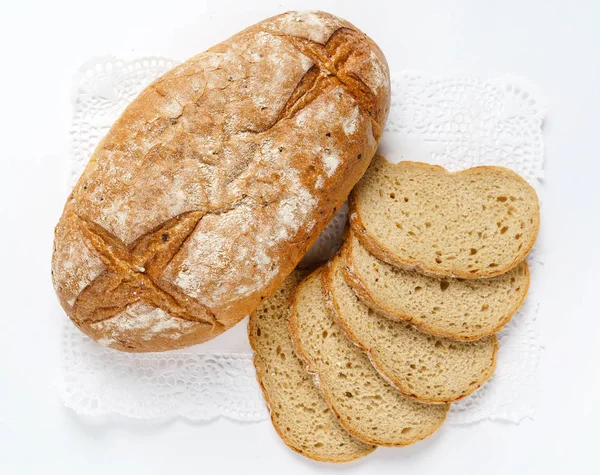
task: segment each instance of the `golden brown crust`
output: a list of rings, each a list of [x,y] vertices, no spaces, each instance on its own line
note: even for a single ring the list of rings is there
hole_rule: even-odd
[[[332,289],[332,276],[334,261],[336,259],[346,260],[343,249],[342,252],[330,260],[326,267],[323,279],[324,286],[329,306],[336,321],[344,331],[347,337],[358,347],[367,354],[373,366],[380,374],[386,380],[406,396],[419,402],[435,404],[446,404],[458,401],[466,397],[482,386],[492,375],[495,371],[498,346],[497,337],[493,335],[494,347],[491,361],[486,373],[481,375],[476,385],[469,388],[469,391],[453,399],[436,399],[419,397],[413,393],[409,387],[404,385],[402,381],[385,371],[385,365],[380,361],[374,348],[365,346],[357,337],[341,316],[341,310],[334,293]]]
[[[389,73],[383,54],[369,38],[346,21],[322,12],[289,12],[256,24],[173,69],[148,87],[128,107],[96,149],[67,202],[56,229],[53,259],[53,281],[62,306],[77,326],[93,338],[121,351],[161,351],[189,346],[213,338],[242,319],[280,286],[339,207],[365,170],[376,149],[389,109]]]
[[[460,341],[474,341],[499,332],[509,321],[522,305],[526,298],[530,284],[530,273],[527,261],[522,261],[526,277],[526,287],[521,297],[510,310],[507,314],[503,316],[499,324],[491,330],[472,336],[466,336],[444,332],[424,322],[416,320],[413,316],[399,313],[377,299],[371,292],[368,287],[362,279],[354,270],[351,248],[351,239],[346,239],[342,247],[341,251],[344,261],[342,271],[347,282],[363,303],[378,313],[393,320],[404,321],[409,323],[427,333]]]
[[[369,233],[361,216],[361,210],[354,190],[348,198],[350,223],[353,231],[363,246],[372,254],[381,260],[395,266],[411,270],[415,270],[428,275],[442,277],[455,277],[467,279],[472,279],[492,277],[503,274],[513,269],[522,262],[532,249],[539,231],[540,223],[539,201],[535,191],[536,208],[533,237],[512,261],[512,262],[503,268],[497,267],[492,270],[488,268],[475,271],[464,272],[457,270],[450,272],[442,268],[429,266],[415,259],[411,259],[398,255],[390,249],[375,236]],[[481,170],[497,171],[513,174],[519,181],[524,181],[522,177],[508,168],[493,166],[479,166],[456,172],[451,172],[440,166],[420,162],[404,161],[396,164],[408,164],[412,166],[438,170],[450,175],[467,174],[476,173]]]
[[[431,431],[423,434],[422,436],[411,439],[406,443],[400,444],[392,444],[378,440],[373,439],[363,434],[359,434],[356,430],[345,418],[341,417],[335,406],[332,402],[332,397],[324,388],[317,371],[307,354],[303,350],[299,336],[297,310],[297,296],[302,286],[312,278],[316,278],[321,279],[324,283],[324,270],[325,266],[322,266],[303,279],[294,292],[292,300],[292,308],[290,320],[290,328],[295,350],[298,357],[304,363],[306,370],[313,376],[316,385],[321,391],[328,405],[339,421],[350,434],[356,438],[368,444],[390,447],[401,447],[408,446],[425,439],[437,431],[443,424],[451,405],[447,405],[444,418],[440,420],[439,424],[431,428]],[[325,302],[328,303],[328,299],[324,296]]]

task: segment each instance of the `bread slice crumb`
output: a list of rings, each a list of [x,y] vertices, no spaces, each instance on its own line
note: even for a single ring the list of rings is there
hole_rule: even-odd
[[[515,268],[500,276],[484,279],[443,278],[428,276],[415,271],[399,268],[382,261],[367,251],[353,233],[349,233],[343,247],[344,264],[343,269],[347,281],[363,302],[379,313],[391,319],[407,321],[430,333],[464,341],[476,340],[497,332],[506,324],[522,304],[527,294],[530,278],[527,262],[523,261]]]
[[[540,223],[539,202],[535,190],[519,175],[507,168],[488,166],[476,167],[452,174],[441,167],[418,162],[401,162],[393,165],[381,156],[376,156],[364,176],[354,188],[350,198],[351,226],[360,241],[369,251],[382,260],[399,267],[414,268],[426,273],[442,276],[451,276],[471,279],[501,275],[515,267],[528,255],[536,239]]]
[[[423,404],[406,397],[380,375],[363,352],[346,337],[327,306],[323,285],[324,269],[320,268],[308,277],[298,286],[294,298],[290,323],[297,353],[306,361],[308,371],[314,374],[329,405],[338,417],[341,424],[355,436],[366,443],[387,446],[405,446],[426,438],[438,429],[444,421],[450,405],[444,404]]]
[[[344,264],[342,257],[336,256],[326,268],[325,288],[337,321],[344,330],[349,338],[368,354],[373,365],[404,394],[422,402],[433,403],[444,403],[457,401],[472,393],[491,377],[495,368],[497,347],[497,343],[495,335],[472,342],[461,342],[425,333],[406,322],[391,320],[378,314],[361,301],[345,280],[342,269]]]
[[[294,352],[289,330],[290,298],[303,273],[296,271],[286,278],[281,287],[254,312],[250,316],[248,330],[250,344],[255,352],[254,361],[258,380],[271,415],[271,420],[275,429],[285,443],[295,451],[313,460],[338,463],[351,461],[366,456],[376,448],[372,445],[366,444],[351,436],[340,424]]]

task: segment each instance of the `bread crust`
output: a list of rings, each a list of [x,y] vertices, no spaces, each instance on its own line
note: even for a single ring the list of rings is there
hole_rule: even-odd
[[[312,375],[315,380],[315,383],[320,390],[326,400],[328,405],[339,421],[349,433],[358,439],[368,444],[390,447],[401,447],[408,446],[425,439],[437,431],[443,424],[446,418],[450,405],[448,405],[443,419],[427,433],[425,433],[420,437],[415,437],[407,442],[400,444],[392,444],[379,440],[372,439],[364,434],[358,433],[354,427],[342,418],[332,402],[332,397],[326,391],[321,383],[319,374],[310,359],[304,351],[299,338],[299,333],[297,321],[297,299],[298,293],[302,286],[312,278],[324,279],[324,266],[317,269],[303,279],[294,292],[292,300],[292,308],[290,320],[290,328],[295,350],[298,357],[303,362],[308,373]],[[325,295],[322,295],[326,303]]]
[[[372,364],[382,377],[395,387],[406,396],[419,402],[434,404],[444,404],[456,402],[468,396],[478,389],[491,377],[495,370],[496,366],[496,359],[498,348],[497,338],[493,334],[494,347],[490,364],[485,374],[481,375],[478,381],[478,384],[472,387],[466,392],[458,397],[451,399],[438,399],[421,397],[413,393],[411,389],[404,385],[402,381],[396,378],[385,370],[385,367],[378,358],[375,349],[365,345],[357,337],[341,316],[341,310],[334,293],[332,289],[332,278],[334,260],[341,260],[342,270],[344,266],[344,256],[339,254],[327,263],[323,279],[324,285],[329,305],[336,321],[344,331],[347,337],[364,352],[367,354]]]
[[[349,195],[349,218],[352,229],[363,246],[377,258],[392,265],[410,270],[415,270],[430,276],[470,279],[493,277],[506,273],[522,262],[532,249],[539,232],[540,224],[539,200],[534,190],[536,213],[534,217],[534,232],[531,239],[507,266],[490,269],[481,269],[476,272],[468,272],[454,271],[450,272],[445,269],[428,265],[416,259],[411,259],[398,255],[368,231],[363,220],[361,211],[356,194],[356,188]],[[479,166],[456,172],[451,172],[440,166],[419,162],[403,161],[392,165],[398,166],[404,164],[425,169],[436,170],[449,175],[470,174],[483,170],[494,172],[498,171],[514,175],[516,179],[525,183],[533,189],[520,175],[507,168],[495,166]]]
[[[186,347],[213,338],[241,320],[279,287],[338,209],[369,164],[377,146],[389,109],[389,72],[385,58],[373,41],[346,21],[322,12],[288,12],[257,24],[181,64],[147,87],[128,107],[99,144],[69,198],[56,229],[52,262],[53,282],[62,307],[77,326],[90,337],[114,349],[133,352],[161,351]]]
[[[460,341],[474,341],[494,334],[498,332],[508,323],[524,302],[527,296],[530,284],[530,274],[527,262],[523,261],[526,277],[525,283],[526,287],[521,297],[510,310],[501,320],[499,324],[491,330],[470,336],[466,336],[443,331],[438,328],[421,321],[417,321],[413,316],[399,313],[393,310],[374,296],[359,274],[354,271],[354,265],[352,257],[351,246],[351,239],[346,239],[340,251],[344,259],[343,272],[345,278],[347,282],[363,303],[378,313],[390,319],[407,322],[427,333]]]

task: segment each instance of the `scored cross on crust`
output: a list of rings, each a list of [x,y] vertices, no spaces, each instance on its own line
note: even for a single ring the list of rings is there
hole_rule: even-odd
[[[107,269],[89,284],[79,295],[74,304],[73,311],[73,319],[79,323],[97,323],[111,318],[125,311],[128,306],[138,302],[145,302],[165,311],[171,316],[198,323],[210,325],[220,325],[210,310],[195,299],[185,294],[176,286],[162,279],[162,274],[169,263],[195,229],[205,213],[193,210],[170,219],[151,232],[139,237],[129,248],[112,234],[97,224],[77,215],[75,215],[88,247],[97,254]],[[103,302],[100,307],[97,302]]]
[[[285,35],[295,48],[312,60],[314,64],[306,73],[288,100],[282,112],[281,117],[286,118],[291,117],[313,100],[326,89],[328,83],[339,83],[347,93],[351,95],[361,109],[367,113],[371,120],[374,138],[378,141],[382,132],[381,127],[376,120],[377,114],[377,99],[369,87],[362,81],[344,70],[344,66],[352,54],[356,54],[357,49],[353,47],[356,41],[360,41],[360,33],[346,28],[339,28],[330,37],[325,44],[318,43],[305,38]]]

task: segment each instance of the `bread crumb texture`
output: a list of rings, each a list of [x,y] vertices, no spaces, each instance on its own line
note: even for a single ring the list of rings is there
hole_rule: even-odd
[[[425,333],[405,322],[391,320],[380,315],[363,303],[353,291],[346,281],[343,274],[343,259],[337,256],[328,265],[326,275],[326,287],[335,317],[350,339],[357,344],[369,355],[374,366],[404,394],[423,402],[436,403],[443,403],[456,401],[470,394],[482,385],[493,373],[495,367],[496,337],[492,336],[473,342],[461,342]]]
[[[538,198],[534,189],[523,179],[511,170],[500,167],[477,167],[451,174],[441,167],[413,162],[390,163],[383,157],[377,156],[368,170],[352,192],[351,220],[353,229],[363,245],[380,259],[401,267],[415,267],[428,273],[466,278],[488,277],[502,274],[518,265],[530,251],[537,237],[540,222]]]

